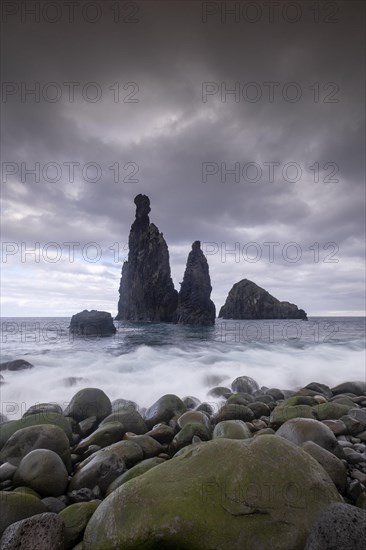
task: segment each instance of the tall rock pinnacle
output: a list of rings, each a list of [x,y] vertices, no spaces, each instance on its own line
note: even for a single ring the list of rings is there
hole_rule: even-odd
[[[213,325],[215,321],[215,306],[210,298],[212,287],[211,287],[208,264],[206,259],[200,247],[200,241],[194,241],[191,252],[189,253],[185,272],[179,295],[177,314],[177,323],[182,324]]]
[[[145,321],[155,321],[168,322],[175,321],[175,316],[178,300],[178,294],[174,287],[171,277],[168,248],[166,242],[156,226],[149,221],[150,201],[146,195],[138,194],[134,200],[136,207],[136,217],[131,227],[129,238],[129,250],[128,259],[123,265],[119,293],[118,311],[117,320]]]

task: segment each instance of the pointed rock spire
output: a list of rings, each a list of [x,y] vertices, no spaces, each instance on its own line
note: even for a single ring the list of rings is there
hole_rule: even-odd
[[[194,241],[191,252],[189,253],[185,272],[178,299],[177,319],[177,323],[182,324],[213,325],[215,321],[215,306],[210,297],[212,288],[210,280],[208,264],[200,246],[200,241]]]

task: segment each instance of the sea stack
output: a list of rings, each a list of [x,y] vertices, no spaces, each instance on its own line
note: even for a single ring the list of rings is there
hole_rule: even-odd
[[[181,324],[212,325],[215,323],[215,306],[210,297],[212,289],[210,279],[208,264],[200,246],[200,241],[195,241],[192,246],[192,249],[188,256],[186,268],[178,299],[177,319],[177,323]]]
[[[307,320],[307,315],[304,310],[300,309],[295,305],[288,302],[280,301],[271,295],[265,290],[248,279],[244,279],[234,285],[230,291],[224,305],[220,308],[219,317],[226,319],[246,319],[250,320],[257,319],[300,319]]]
[[[115,320],[168,322],[175,321],[175,314],[178,302],[178,295],[171,278],[168,247],[162,233],[158,229],[149,219],[150,205],[149,196],[138,194],[134,200],[136,207],[136,218],[131,227],[129,238],[129,250],[128,259],[123,265],[119,291],[118,314]]]

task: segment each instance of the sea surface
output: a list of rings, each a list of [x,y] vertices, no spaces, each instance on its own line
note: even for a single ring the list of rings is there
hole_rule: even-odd
[[[155,323],[138,323],[116,322],[117,332],[115,336],[102,338],[76,337],[69,334],[70,318],[1,318],[1,362],[22,358],[33,364],[34,368],[17,372],[2,371],[1,387],[1,411],[11,419],[19,418],[31,404],[54,401],[64,407],[76,392],[83,387],[97,387],[103,389],[111,399],[123,398],[135,401],[142,407],[148,406],[165,393],[174,393],[182,397],[190,395],[212,402],[207,393],[214,385],[230,386],[231,381],[241,375],[252,376],[261,386],[296,389],[312,381],[317,381],[332,386],[347,380],[366,380],[365,343],[365,317],[312,317],[307,321],[296,320],[232,321],[217,319],[214,327],[201,328]]]

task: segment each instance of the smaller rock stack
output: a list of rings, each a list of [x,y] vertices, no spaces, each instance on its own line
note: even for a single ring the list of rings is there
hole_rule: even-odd
[[[114,325],[112,316],[109,312],[93,310],[90,311],[84,310],[77,314],[73,315],[70,324],[69,329],[71,333],[77,336],[90,336],[99,337],[110,336],[116,333],[116,328]]]
[[[200,246],[200,241],[195,241],[192,245],[192,249],[188,257],[186,268],[178,299],[177,320],[177,324],[208,325],[214,325],[215,321],[215,306],[210,297],[212,289],[210,279],[208,264]]]

